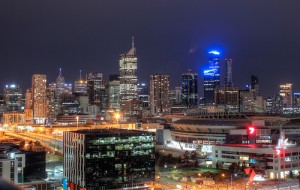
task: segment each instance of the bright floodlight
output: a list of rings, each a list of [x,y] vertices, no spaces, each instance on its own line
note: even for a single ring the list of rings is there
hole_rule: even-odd
[[[119,119],[120,118],[120,114],[118,113],[116,113],[115,116],[116,119]]]

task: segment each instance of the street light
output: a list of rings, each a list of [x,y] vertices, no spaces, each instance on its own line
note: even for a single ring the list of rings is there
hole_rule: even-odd
[[[117,121],[117,126],[119,123],[119,121],[120,115],[121,114],[117,113],[116,112],[115,117]],[[119,126],[119,128],[120,128],[120,127]]]
[[[79,117],[77,116],[76,115],[77,125],[77,129],[78,127]]]

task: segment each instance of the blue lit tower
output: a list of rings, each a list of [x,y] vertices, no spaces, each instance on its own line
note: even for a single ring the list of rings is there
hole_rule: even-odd
[[[220,86],[220,60],[219,55],[221,54],[217,51],[210,51],[209,54],[209,68],[205,70],[204,71],[204,95],[205,103],[208,104],[208,105],[213,103],[214,101],[214,91],[216,87]]]
[[[189,107],[188,108],[197,106],[198,104],[198,74],[190,71],[187,72],[182,74],[181,87],[182,104],[185,106]]]

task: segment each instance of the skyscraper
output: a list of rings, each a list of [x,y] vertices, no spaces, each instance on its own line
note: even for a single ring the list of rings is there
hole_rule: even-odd
[[[120,110],[120,83],[119,76],[117,75],[110,75],[109,80],[109,108],[118,111]]]
[[[181,87],[182,92],[181,94],[182,100],[182,104],[188,108],[193,107],[197,107],[198,103],[198,74],[190,71],[187,72],[182,74]]]
[[[206,104],[212,104],[214,101],[214,91],[216,87],[220,86],[220,70],[219,66],[220,64],[220,60],[219,55],[221,54],[217,51],[210,51],[209,54],[209,65],[208,69],[204,70],[204,100]]]
[[[254,75],[251,75],[251,88],[254,92],[254,95],[256,99],[256,96],[260,96],[259,80],[258,76]]]
[[[154,115],[159,115],[170,112],[170,108],[169,91],[169,75],[165,75],[158,74],[154,75],[151,75],[150,78],[150,106],[151,114]]]
[[[127,118],[132,117],[132,115],[130,112],[130,105],[131,105],[130,101],[137,99],[137,62],[136,49],[134,45],[134,38],[132,38],[132,48],[126,53],[121,55],[119,60],[120,72],[120,95],[121,103],[120,107],[124,117]]]
[[[79,94],[87,94],[87,81],[82,79],[82,74],[80,69],[80,76],[79,80],[75,81],[74,82],[74,93]]]
[[[224,82],[224,86],[229,87],[231,87],[233,85],[232,82],[232,60],[230,59],[226,59],[225,58],[226,74]]]
[[[280,85],[280,90],[279,94],[282,98],[283,107],[292,107],[293,105],[293,93],[292,84],[288,83],[286,84],[284,84]]]
[[[89,97],[89,104],[91,105],[95,105],[99,107],[99,111],[104,112],[106,108],[107,95],[108,93],[106,88],[107,82],[103,80],[103,76],[102,73],[89,73],[87,76],[87,93]]]
[[[33,117],[36,123],[44,123],[45,119],[47,116],[47,107],[46,88],[46,75],[42,74],[34,74],[32,77],[32,97],[33,113]]]
[[[9,84],[11,85],[6,85],[4,90],[3,97],[6,108],[7,106],[8,111],[19,111],[21,110],[22,102],[22,90],[19,85],[13,84]]]

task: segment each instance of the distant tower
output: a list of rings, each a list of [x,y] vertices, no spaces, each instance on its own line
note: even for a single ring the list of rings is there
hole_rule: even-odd
[[[214,91],[216,87],[220,86],[220,60],[219,55],[221,54],[217,51],[210,51],[209,54],[209,68],[205,70],[204,71],[204,95],[205,103],[209,105],[214,103]]]
[[[292,84],[288,83],[286,84],[284,84],[280,85],[280,90],[279,94],[282,98],[283,107],[292,107],[293,103],[293,93]]]
[[[254,75],[251,75],[251,88],[254,92],[255,97],[260,96],[259,80],[258,76]]]
[[[150,78],[150,106],[151,114],[154,115],[161,115],[161,114],[170,112],[170,108],[169,89],[169,75],[160,75],[156,74],[158,75],[151,75]]]
[[[132,48],[126,53],[121,55],[119,60],[120,72],[120,95],[121,103],[120,107],[124,117],[132,117],[132,107],[130,102],[137,99],[137,62],[136,49],[134,45],[134,36],[132,39]]]
[[[47,116],[47,107],[46,102],[47,104],[46,91],[46,75],[42,74],[34,74],[32,77],[32,97],[33,113],[33,117],[37,124],[38,123],[44,123],[45,119]]]
[[[233,83],[232,85],[232,59],[225,59],[226,69],[226,74],[224,82],[224,86],[227,87],[232,87]]]
[[[182,104],[188,108],[192,107],[196,107],[198,104],[198,74],[190,71],[187,72],[182,74],[181,87],[182,93],[181,91]]]
[[[86,80],[82,80],[82,74],[80,69],[80,73],[79,80],[75,81],[74,82],[74,93],[79,94],[87,94],[87,82]]]

